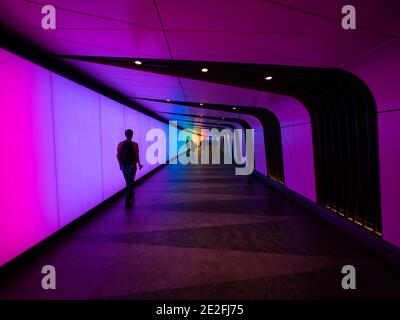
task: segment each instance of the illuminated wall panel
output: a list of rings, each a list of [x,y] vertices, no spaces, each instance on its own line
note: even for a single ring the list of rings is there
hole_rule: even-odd
[[[141,137],[139,118],[139,112],[129,108],[125,108],[124,110],[125,118],[125,130],[129,129],[133,130],[134,135],[133,136],[133,141],[137,142],[138,144],[140,141],[140,135]]]
[[[400,161],[400,145],[396,140],[400,135],[399,125],[400,121],[400,111],[392,111],[378,114],[379,139],[380,161],[381,164],[380,169],[381,196],[382,216],[382,231],[384,239],[400,247],[400,212],[399,191],[400,171],[399,167]]]
[[[166,157],[168,161],[169,159],[169,134],[168,136],[169,125],[165,124],[166,123],[161,123],[161,127],[166,134]]]
[[[0,149],[2,153],[0,160],[0,266],[57,230],[58,226],[56,183],[51,94],[51,76],[49,72],[3,50],[0,50]]]
[[[125,139],[124,130],[125,132],[125,116],[124,109],[126,107],[112,100],[102,96],[100,96],[101,132],[101,142],[103,187],[104,197],[108,198],[113,195],[124,187],[125,183],[119,167],[116,155],[117,151],[117,146],[119,142]]]
[[[296,157],[298,164],[297,169],[298,167],[298,185],[299,187],[298,192],[311,200],[316,201],[316,190],[315,181],[314,164],[314,160],[312,138],[312,133],[311,124],[305,124],[301,125],[297,125],[293,127],[296,147]]]
[[[294,130],[292,126],[291,126],[281,128],[282,150],[284,163],[285,185],[292,190],[296,190],[298,187],[297,167],[296,152],[296,148],[294,134]]]
[[[165,123],[161,123],[160,121],[150,118],[150,124],[151,128],[158,129],[162,130],[165,134],[165,136],[167,139],[168,134],[168,127]],[[165,160],[167,160],[168,156],[168,142],[165,138],[165,145],[163,146],[166,151],[165,156],[166,154]],[[153,144],[155,142],[150,142],[150,144]],[[157,139],[156,141],[158,141]]]
[[[133,141],[137,142],[139,145],[139,155],[141,162],[143,162],[145,155],[144,150],[140,144],[141,135],[139,116],[139,112],[129,108],[125,108],[125,129],[129,129],[133,130],[134,135],[133,136]],[[136,175],[136,179],[137,179],[142,176],[141,171],[142,170],[138,170]]]
[[[139,113],[140,131],[141,133],[139,143],[141,150],[142,150],[141,155],[141,160],[143,167],[143,169],[139,171],[139,176],[142,176],[149,172],[155,167],[151,165],[147,162],[146,157],[146,152],[147,146],[151,144],[151,143],[146,141],[146,134],[151,128],[150,118],[147,116]]]
[[[262,127],[261,128],[255,129],[254,132],[254,137],[255,153],[254,158],[255,156],[255,170],[259,171],[261,173],[266,176],[267,174],[267,167],[265,150],[263,130]]]
[[[280,119],[284,170],[285,186],[315,202],[316,200],[314,165],[314,159],[311,127],[311,123],[300,123],[303,117],[295,116],[293,120],[284,122]],[[256,171],[266,176],[267,174],[267,167],[265,154],[264,133],[261,125],[258,120],[246,116],[246,120],[254,130],[255,138],[255,151]],[[284,101],[288,102],[289,107],[293,107],[293,103],[301,106],[299,102],[285,98],[280,100],[280,106],[284,107]],[[290,123],[290,125],[283,125],[286,123]],[[293,123],[300,122],[297,124]]]
[[[264,131],[260,121],[255,117],[246,115],[242,118],[249,124],[250,128],[254,129],[254,144],[255,148],[254,152],[255,164],[255,170],[262,174],[266,176],[267,174],[267,167],[265,147]],[[243,139],[243,145],[245,149],[245,139]],[[238,126],[239,130],[244,128]]]
[[[83,88],[77,84],[54,74],[53,79],[53,96],[57,173],[57,178],[59,197],[60,223],[64,225],[91,209],[103,200],[102,181],[100,114],[99,94]]]
[[[289,188],[313,201],[316,201],[314,166],[313,149],[311,131],[311,124],[300,124],[281,128],[282,142],[282,148],[284,161],[285,185]]]

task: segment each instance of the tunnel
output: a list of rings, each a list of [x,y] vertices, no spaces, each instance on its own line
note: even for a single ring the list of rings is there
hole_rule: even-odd
[[[346,300],[369,299],[398,300],[400,296],[400,211],[398,185],[400,177],[400,123],[398,77],[400,70],[400,5],[395,1],[353,0],[348,3],[340,0],[260,0],[242,1],[132,0],[96,1],[56,0],[46,3],[40,0],[4,0],[0,2],[0,232],[0,300]],[[358,275],[346,288],[346,270]],[[42,279],[54,271],[57,287]]]

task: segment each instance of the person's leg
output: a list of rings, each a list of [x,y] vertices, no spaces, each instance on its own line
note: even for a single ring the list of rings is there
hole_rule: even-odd
[[[125,167],[125,165],[122,169],[122,170],[126,184],[126,191],[125,202],[126,206],[128,206],[131,198],[131,192],[130,173],[129,167]]]
[[[130,167],[129,170],[129,176],[130,194],[130,199],[132,199],[135,193],[134,190],[134,184],[136,173],[136,166],[134,167]]]

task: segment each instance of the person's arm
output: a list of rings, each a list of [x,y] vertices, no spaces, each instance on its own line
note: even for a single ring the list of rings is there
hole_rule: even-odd
[[[135,144],[136,159],[138,160],[139,167],[140,171],[143,167],[143,166],[140,161],[139,151],[139,147],[138,144]]]
[[[121,162],[120,155],[121,155],[122,143],[119,143],[117,147],[117,158],[120,168],[123,166],[121,166]]]

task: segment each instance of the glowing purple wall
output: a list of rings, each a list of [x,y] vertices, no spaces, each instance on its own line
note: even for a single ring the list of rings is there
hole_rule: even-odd
[[[135,133],[134,140],[139,142],[141,150],[141,158],[144,168],[139,174],[139,178],[157,166],[146,163],[145,148],[150,142],[145,141],[147,130],[155,127],[167,130],[167,125],[122,105],[99,94],[3,50],[0,51],[0,129],[0,145],[3,155],[0,160],[0,266],[5,263],[94,207],[124,187],[124,183],[116,159],[116,147],[118,142],[122,140],[125,128],[132,128]]]
[[[380,172],[381,194],[382,222],[383,235],[384,239],[395,244],[400,247],[400,212],[399,193],[400,171],[399,167],[400,161],[400,145],[397,141],[400,134],[399,123],[400,125],[400,111],[393,112],[381,113],[378,116],[380,160]]]
[[[311,127],[310,122],[305,124],[301,124],[281,127],[282,147],[284,166],[285,186],[295,191],[311,200],[316,201],[316,197],[315,182],[313,150]]]
[[[254,145],[255,149],[254,152],[255,170],[262,174],[266,176],[267,172],[266,155],[265,150],[264,135],[263,128],[260,122],[256,117],[247,115],[242,115],[242,117],[250,126],[254,131]],[[245,145],[245,141],[243,141],[243,154],[245,154]],[[241,126],[240,129],[244,129]]]
[[[124,140],[125,122],[125,111],[126,107],[113,101],[105,97],[100,97],[101,134],[102,167],[103,189],[104,197],[107,198],[113,195],[124,187],[124,180],[119,169],[115,164],[116,151],[115,142]],[[133,128],[137,128],[137,126],[133,126]]]

